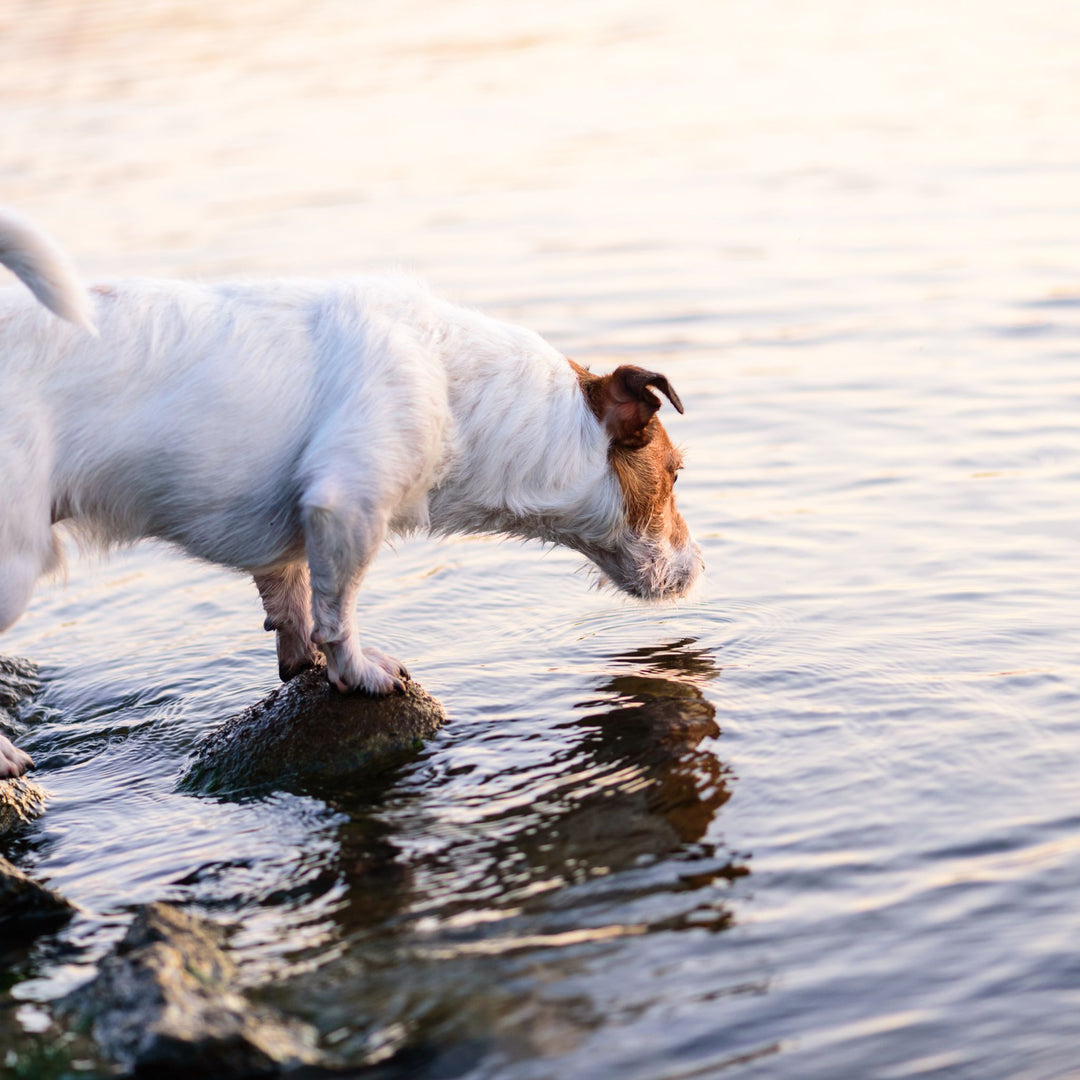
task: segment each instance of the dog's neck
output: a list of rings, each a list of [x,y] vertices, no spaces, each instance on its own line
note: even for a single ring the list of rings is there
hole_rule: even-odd
[[[441,478],[429,495],[429,523],[433,533],[492,532],[567,542],[563,527],[573,523],[574,535],[595,543],[610,535],[620,519],[619,488],[607,464],[608,442],[587,403],[568,360],[535,334],[447,304],[440,306],[436,342],[446,373],[454,433]]]

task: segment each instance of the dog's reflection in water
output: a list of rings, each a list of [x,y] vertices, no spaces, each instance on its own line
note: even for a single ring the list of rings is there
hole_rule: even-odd
[[[611,674],[598,684],[594,695],[577,706],[583,715],[566,723],[565,750],[540,774],[520,778],[536,795],[527,801],[515,799],[472,822],[452,848],[440,848],[429,867],[425,858],[407,860],[386,818],[363,812],[341,830],[341,866],[349,883],[349,902],[338,910],[338,919],[362,935],[391,910],[415,904],[419,882],[456,882],[437,901],[440,921],[464,918],[477,906],[514,909],[524,919],[546,918],[559,888],[592,882],[616,903],[621,892],[686,890],[733,880],[748,873],[745,859],[728,850],[714,832],[717,813],[730,797],[733,774],[718,755],[716,710],[701,688],[720,674],[708,650],[691,641],[679,642],[613,657]],[[670,917],[674,924],[693,915],[696,925],[723,929],[731,919],[722,890],[709,892],[704,904]],[[684,866],[675,886],[668,875],[647,884],[636,869],[663,862]],[[422,788],[409,795],[420,815],[432,813]],[[400,804],[393,817],[408,833],[411,819],[407,805]],[[403,891],[391,897],[391,882]]]

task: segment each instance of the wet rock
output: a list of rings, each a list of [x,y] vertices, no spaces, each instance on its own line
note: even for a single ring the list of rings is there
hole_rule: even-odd
[[[0,656],[0,709],[10,709],[34,694],[40,687],[36,666],[29,660]]]
[[[235,967],[221,947],[221,929],[167,904],[154,903],[140,908],[123,941],[101,963],[97,977],[59,1002],[58,1011],[89,1031],[104,1054],[138,1076],[169,1078],[211,1077],[228,1078],[267,1076],[318,1061],[314,1029],[267,1008],[252,1006],[234,987]]]
[[[46,800],[45,792],[37,785],[23,777],[0,780],[0,838],[37,817],[44,811]]]
[[[28,933],[49,931],[66,922],[76,910],[72,904],[54,891],[30,878],[5,859],[0,856],[0,924],[3,928],[3,945],[16,945],[25,941]],[[0,838],[40,815],[46,806],[45,791],[22,776],[0,780]],[[30,661],[0,656],[0,731],[14,729],[15,721],[10,711],[41,688],[36,668]],[[1,733],[0,740],[10,752],[18,753]]]
[[[32,759],[8,739],[7,734],[16,734],[19,726],[12,711],[17,705],[41,688],[36,667],[28,661],[15,658],[0,657],[0,778],[5,779],[20,775],[27,769],[33,767]],[[4,797],[0,794],[0,811]],[[0,823],[0,834],[6,831]]]
[[[0,934],[5,944],[24,938],[27,933],[46,932],[66,922],[78,910],[71,903],[54,891],[32,879],[0,855]]]
[[[359,694],[343,695],[330,687],[322,670],[308,670],[279,687],[260,702],[236,716],[205,738],[194,752],[180,783],[185,789],[209,792],[232,793],[261,788],[303,790],[382,771],[411,758],[446,721],[442,706],[415,682],[406,683],[406,692],[375,698]]]

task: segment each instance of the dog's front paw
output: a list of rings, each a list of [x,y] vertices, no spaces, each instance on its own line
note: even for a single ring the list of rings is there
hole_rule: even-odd
[[[403,664],[379,649],[368,645],[362,649],[365,659],[378,666],[395,681],[395,689],[404,692],[404,683],[410,681],[410,675],[407,669]]]
[[[321,651],[308,639],[294,632],[279,629],[276,636],[279,677],[284,683],[306,670],[318,666],[322,659]]]
[[[21,775],[34,765],[33,761],[30,755],[14,746],[6,737],[0,734],[0,779],[11,779]]]
[[[351,647],[349,642],[323,643],[327,661],[327,673],[329,681],[342,693],[361,692],[374,696],[384,696],[394,692],[404,692],[409,675],[404,666],[380,650],[370,647],[362,649],[358,646]]]

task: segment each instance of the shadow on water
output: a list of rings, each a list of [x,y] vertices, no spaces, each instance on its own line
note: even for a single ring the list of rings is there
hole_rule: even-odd
[[[273,1002],[314,1022],[344,1063],[369,1063],[385,1076],[452,1076],[478,1065],[571,1053],[610,1020],[605,999],[620,988],[620,960],[625,939],[680,931],[719,932],[731,925],[730,884],[749,872],[744,861],[712,836],[716,813],[730,797],[732,776],[714,751],[720,729],[701,687],[720,675],[708,651],[687,640],[613,656],[607,674],[570,720],[556,728],[566,738],[555,758],[500,783],[520,781],[521,798],[484,800],[483,785],[467,792],[468,814],[459,813],[463,793],[449,777],[411,789],[382,807],[337,805],[349,815],[338,830],[334,865],[340,888],[327,948],[298,960],[294,976],[263,992]]]

